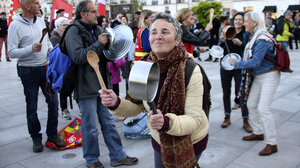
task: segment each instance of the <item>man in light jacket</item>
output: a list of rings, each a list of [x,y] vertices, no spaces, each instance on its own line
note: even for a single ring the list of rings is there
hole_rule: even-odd
[[[18,74],[22,82],[24,90],[24,94],[26,99],[26,110],[28,130],[33,142],[33,152],[42,152],[43,150],[41,128],[37,113],[37,107],[39,88],[40,87],[46,99],[48,106],[48,117],[46,133],[48,138],[46,143],[50,143],[58,148],[65,147],[64,142],[58,140],[57,134],[58,116],[58,102],[57,95],[51,88],[46,78],[46,71],[48,63],[47,53],[52,49],[52,45],[47,35],[43,39],[41,43],[39,42],[42,36],[42,30],[46,27],[43,19],[36,16],[41,7],[39,0],[23,0],[20,2],[23,12],[15,17],[8,30],[8,53],[11,58],[18,58],[17,66]]]

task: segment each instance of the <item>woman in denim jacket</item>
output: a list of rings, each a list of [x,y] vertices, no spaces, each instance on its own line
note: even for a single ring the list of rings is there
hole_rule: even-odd
[[[274,63],[275,57],[275,50],[272,42],[270,38],[273,38],[271,34],[268,33],[265,27],[263,20],[258,13],[254,12],[250,12],[245,15],[245,20],[244,24],[247,32],[251,33],[250,41],[247,44],[245,48],[243,61],[237,63],[234,59],[230,59],[230,64],[234,66],[237,69],[243,69],[252,68],[253,70],[254,79],[251,87],[247,103],[249,110],[249,116],[251,124],[253,128],[253,134],[243,137],[243,140],[249,141],[258,140],[264,140],[264,132],[266,136],[266,146],[263,150],[259,152],[259,155],[270,155],[277,152],[276,132],[275,127],[274,120],[270,108],[272,101],[274,95],[280,80],[280,72],[276,70],[274,64],[265,58],[265,54],[266,55],[271,58]]]

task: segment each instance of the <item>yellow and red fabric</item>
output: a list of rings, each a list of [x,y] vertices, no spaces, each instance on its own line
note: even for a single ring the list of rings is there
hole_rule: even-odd
[[[75,148],[82,145],[82,141],[81,124],[81,120],[78,118],[76,118],[61,130],[58,133],[59,139],[60,139],[65,142],[65,147],[63,148],[57,148],[55,144],[51,142],[46,141],[46,146],[49,148],[58,150],[62,150],[71,148]]]
[[[140,28],[139,28],[136,41],[135,55],[134,60],[134,64],[137,60],[138,61],[144,56],[148,53],[147,52],[146,53],[142,45],[142,39],[141,37],[144,30],[148,28],[144,28],[142,27]]]

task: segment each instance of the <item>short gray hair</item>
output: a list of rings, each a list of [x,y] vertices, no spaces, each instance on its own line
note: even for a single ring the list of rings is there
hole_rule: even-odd
[[[20,4],[21,8],[24,8],[25,6],[30,0],[20,0]]]
[[[156,20],[161,19],[162,19],[170,23],[174,26],[175,30],[175,39],[179,38],[180,39],[181,39],[182,33],[183,33],[179,23],[177,20],[168,14],[160,12],[161,13],[157,13],[151,20],[150,29],[151,31],[151,26]]]
[[[258,30],[262,29],[266,29],[265,24],[263,19],[260,15],[259,13],[252,11],[251,12],[247,12],[245,15],[245,17],[247,16],[249,20],[250,20],[257,23],[256,27],[254,28],[254,32],[256,32]]]
[[[61,26],[62,22],[65,21],[69,22],[70,21],[66,18],[64,17],[60,17],[56,19],[55,22],[55,28],[58,28],[58,26]]]
[[[293,15],[293,12],[289,10],[287,10],[284,12],[284,16],[289,15]]]

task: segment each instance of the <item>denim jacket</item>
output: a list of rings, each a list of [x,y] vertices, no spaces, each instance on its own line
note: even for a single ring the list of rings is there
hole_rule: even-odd
[[[254,76],[260,75],[271,71],[275,69],[275,68],[274,64],[265,58],[266,53],[275,63],[275,49],[273,43],[260,39],[261,40],[257,40],[252,48],[252,57],[251,59],[246,61],[236,62],[235,67],[235,69],[243,69],[252,68]]]

